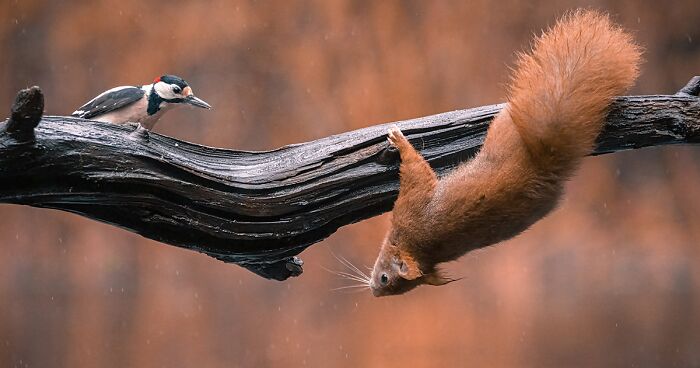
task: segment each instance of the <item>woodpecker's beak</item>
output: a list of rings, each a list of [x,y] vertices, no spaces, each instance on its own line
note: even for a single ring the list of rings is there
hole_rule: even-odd
[[[192,94],[191,94],[184,98],[184,102],[194,106],[202,108],[211,109],[210,105],[204,101],[196,97]]]

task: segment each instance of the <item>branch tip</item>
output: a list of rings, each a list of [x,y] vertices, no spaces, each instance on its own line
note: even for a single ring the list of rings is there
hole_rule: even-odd
[[[690,79],[690,81],[676,94],[679,95],[694,96],[698,96],[700,92],[700,76],[695,76]]]

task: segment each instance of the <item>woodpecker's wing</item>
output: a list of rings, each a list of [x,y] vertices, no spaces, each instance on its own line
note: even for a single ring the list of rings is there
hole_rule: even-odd
[[[120,86],[104,92],[82,106],[72,113],[72,116],[88,119],[116,110],[131,104],[143,98],[145,92],[142,88],[133,86]]]

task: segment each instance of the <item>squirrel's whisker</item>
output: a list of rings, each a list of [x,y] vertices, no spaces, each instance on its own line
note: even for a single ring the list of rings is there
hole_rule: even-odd
[[[349,286],[344,286],[331,289],[329,290],[332,291],[336,291],[350,289],[365,289],[369,288],[365,285],[347,285]]]
[[[356,267],[350,262],[348,260],[341,256],[336,255],[333,251],[330,251],[330,252],[336,260],[342,264],[352,272],[357,274],[357,276],[367,280],[368,281],[370,280],[369,276],[365,274]]]
[[[353,274],[350,274],[346,272],[341,271],[337,271],[331,270],[323,266],[320,267],[324,269],[324,270],[335,275],[340,277],[344,279],[347,279],[359,282],[362,284],[368,284],[370,280],[362,278]]]
[[[348,260],[342,256],[340,256],[345,262],[348,265],[357,273],[365,278],[369,279],[369,276],[367,275],[363,272],[357,267]]]

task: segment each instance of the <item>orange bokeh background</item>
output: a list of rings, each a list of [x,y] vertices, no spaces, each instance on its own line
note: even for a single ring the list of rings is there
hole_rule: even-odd
[[[306,263],[303,276],[280,283],[263,279],[243,269],[199,254],[151,241],[120,229],[63,212],[10,205],[0,205],[0,366],[59,367],[231,367],[294,367],[615,366],[698,366],[700,358],[700,150],[681,146],[632,151],[586,159],[557,211],[514,240],[470,254],[448,266],[451,274],[465,279],[442,287],[423,287],[401,297],[375,299],[368,293],[331,292],[345,282],[321,268],[341,269],[330,250],[362,266],[372,264],[388,222],[386,215],[345,227],[301,254]],[[515,51],[524,50],[532,36],[567,10],[582,6],[604,9],[633,33],[646,50],[642,76],[631,94],[674,93],[700,71],[700,1],[675,1],[669,6],[653,0],[585,1],[324,1],[3,1],[0,13],[0,98],[8,110],[17,90],[37,83],[45,90],[47,114],[67,114],[98,93],[117,85],[147,83],[164,72],[180,75],[192,85],[197,95],[215,106],[212,112],[185,108],[168,113],[155,131],[210,146],[252,150],[270,149],[380,123],[504,101],[508,67],[513,65]]]

